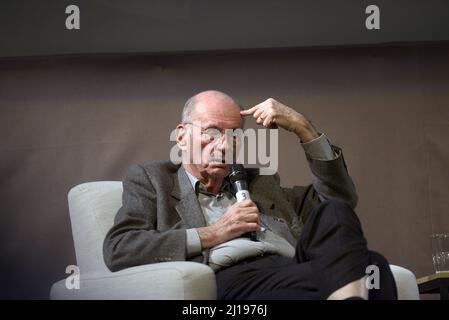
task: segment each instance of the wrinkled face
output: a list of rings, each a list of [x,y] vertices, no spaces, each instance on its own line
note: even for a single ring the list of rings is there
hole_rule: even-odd
[[[235,155],[235,144],[233,138],[225,134],[225,129],[237,129],[241,127],[242,120],[239,107],[230,100],[217,97],[204,98],[197,102],[191,115],[191,122],[178,125],[178,144],[183,152],[183,163],[189,163],[190,168],[198,173],[203,177],[223,178],[228,175],[229,164],[224,164],[227,152]],[[197,150],[197,154],[194,160],[195,150]]]

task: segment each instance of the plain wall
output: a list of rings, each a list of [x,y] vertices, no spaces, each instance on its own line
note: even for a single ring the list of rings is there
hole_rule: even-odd
[[[449,231],[449,44],[440,45],[364,48],[297,50],[271,52],[223,53],[156,56],[120,56],[64,57],[0,60],[0,263],[1,298],[47,298],[51,283],[67,276],[64,272],[67,265],[76,264],[67,203],[67,193],[71,187],[83,182],[101,180],[120,180],[128,166],[150,159],[167,159],[172,145],[168,136],[178,122],[183,102],[197,92],[206,89],[218,89],[233,95],[248,107],[271,96],[303,113],[335,144],[343,148],[346,162],[359,192],[359,203],[356,210],[361,219],[370,247],[384,254],[391,262],[411,269],[419,277],[433,272],[429,236],[431,232]],[[311,179],[303,151],[295,135],[281,131],[279,172],[284,186],[310,183]]]

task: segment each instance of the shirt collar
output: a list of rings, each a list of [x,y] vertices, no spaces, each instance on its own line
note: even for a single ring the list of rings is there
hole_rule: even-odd
[[[211,196],[216,196],[206,190],[204,186],[199,180],[199,179],[194,176],[187,171],[187,170],[185,171],[192,185],[192,186],[197,196],[199,192],[200,193],[205,194]],[[227,179],[225,178],[222,185],[219,193],[230,192],[232,195],[232,190],[231,185]]]

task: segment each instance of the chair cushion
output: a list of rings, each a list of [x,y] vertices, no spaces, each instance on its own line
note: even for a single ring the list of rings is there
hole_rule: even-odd
[[[110,272],[81,274],[79,289],[67,289],[65,285],[65,280],[61,280],[53,285],[50,296],[51,299],[150,299],[158,300],[165,299],[173,300],[182,299],[216,299],[216,286],[215,275],[211,268],[203,264],[192,262],[164,262],[155,264],[141,266],[125,269],[115,273]]]

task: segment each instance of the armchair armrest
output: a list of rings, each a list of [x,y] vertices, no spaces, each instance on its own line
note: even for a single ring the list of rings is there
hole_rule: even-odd
[[[396,283],[398,294],[398,300],[420,300],[419,292],[415,275],[409,270],[403,267],[395,265],[390,264],[390,268],[393,274]]]
[[[192,300],[199,299],[216,299],[216,286],[215,275],[212,269],[205,265],[194,262],[183,262],[165,262],[134,267],[115,272],[89,273],[80,275],[80,289],[67,289],[65,283],[65,279],[53,284],[50,294],[50,299],[64,300],[69,299],[140,299],[169,300],[188,299]]]

